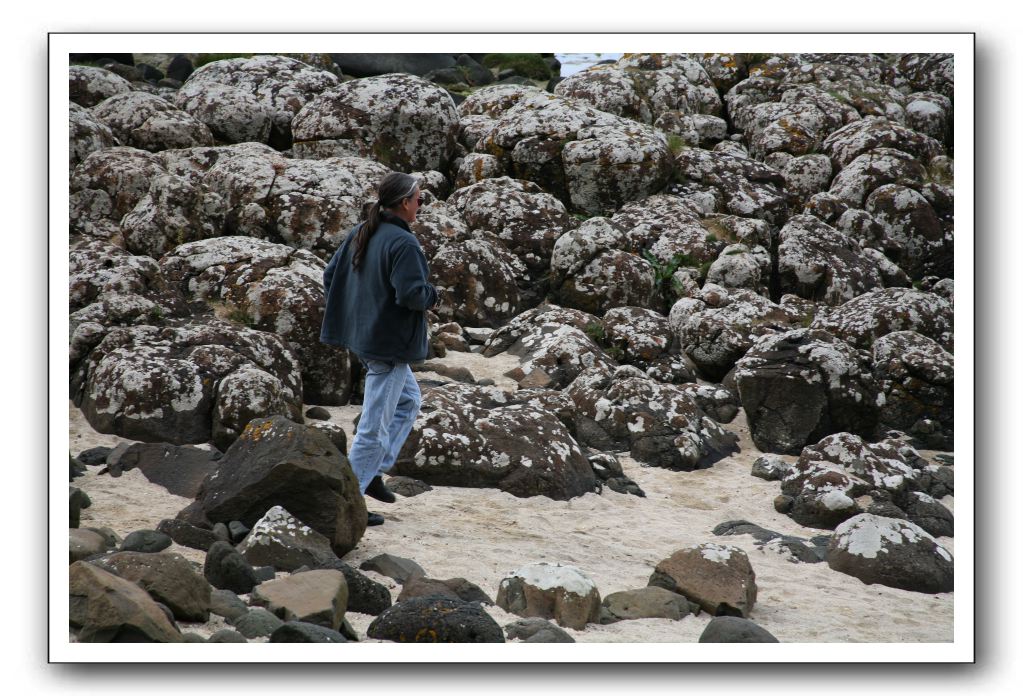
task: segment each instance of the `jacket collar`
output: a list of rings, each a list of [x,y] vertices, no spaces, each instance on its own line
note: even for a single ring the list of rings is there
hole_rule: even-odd
[[[412,232],[407,222],[401,218],[382,210],[380,213],[381,220],[388,223],[393,224],[402,228],[410,233]]]

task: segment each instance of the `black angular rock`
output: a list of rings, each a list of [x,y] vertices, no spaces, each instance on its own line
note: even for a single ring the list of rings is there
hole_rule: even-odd
[[[137,70],[139,70],[143,79],[149,82],[157,82],[165,77],[164,73],[154,66],[144,63],[139,63],[135,66]]]
[[[69,481],[73,481],[76,478],[82,476],[86,473],[86,466],[73,457],[69,456]]]
[[[341,560],[334,560],[320,566],[320,568],[340,570],[344,574],[348,589],[348,599],[347,610],[377,616],[392,605],[391,595],[387,587],[369,578]]]
[[[206,449],[188,445],[180,446],[164,443],[134,443],[126,446],[119,446],[108,455],[106,462],[111,475],[119,476],[122,472],[137,468],[152,482],[162,486],[170,493],[188,498],[194,498],[198,493],[203,480],[218,469],[213,457],[213,453]]]
[[[455,60],[450,54],[406,53],[331,53],[331,58],[344,74],[356,77],[367,77],[395,73],[405,73],[421,76],[432,70],[447,68],[455,65]]]
[[[280,416],[252,420],[218,463],[217,472],[206,480],[197,499],[199,507],[211,522],[228,522],[237,520],[252,527],[272,507],[279,505],[300,521],[328,538],[335,553],[340,557],[352,550],[365,532],[367,517],[365,502],[347,459],[337,449],[326,434],[315,428],[296,423]]]
[[[913,522],[933,536],[938,537],[954,537],[954,517],[951,511],[931,496],[918,492],[912,492],[907,495],[902,507],[905,511],[907,519]]]
[[[385,553],[378,555],[363,562],[359,566],[359,570],[370,570],[391,578],[402,584],[414,577],[425,577],[426,571],[414,561]]]
[[[90,507],[91,501],[86,493],[80,489],[73,487],[69,487],[69,528],[78,528],[80,524],[80,513],[81,509]]]
[[[75,458],[80,462],[86,466],[98,466],[104,464],[108,456],[114,448],[98,446],[83,451]]]
[[[276,575],[276,569],[272,566],[262,566],[254,568],[255,577],[259,583],[266,582],[275,579]]]
[[[780,642],[771,633],[749,620],[738,617],[720,616],[712,619],[698,639],[698,643],[775,643]]]
[[[183,82],[189,77],[194,70],[191,60],[187,57],[179,54],[173,58],[167,68],[166,77]]]
[[[240,521],[234,520],[227,524],[231,543],[237,544],[242,541],[249,532],[250,528]]]
[[[826,548],[830,537],[826,535],[806,539],[769,530],[744,520],[734,520],[718,524],[713,530],[714,535],[723,536],[748,534],[754,537],[757,546],[762,547],[770,543],[780,549],[784,549],[791,554],[793,560],[806,563],[818,563],[824,561],[826,556]]]
[[[228,589],[238,594],[248,594],[259,581],[253,568],[228,542],[216,541],[211,545],[207,554],[204,566],[204,575],[215,588]]]
[[[558,626],[545,619],[538,617],[531,617],[518,620],[506,625],[504,629],[508,639],[521,640],[528,643],[547,642],[570,643],[577,642],[568,633]]]
[[[384,612],[371,623],[367,630],[368,637],[399,642],[490,643],[505,643],[504,633],[499,625],[477,604],[454,599],[431,596],[415,598],[395,605]]]
[[[463,578],[456,578],[445,580],[439,580],[422,577],[413,577],[406,582],[397,600],[398,603],[417,597],[434,596],[439,596],[490,605],[495,604],[480,587]]]
[[[339,632],[318,625],[300,621],[288,621],[271,633],[269,642],[274,643],[340,643],[349,641]]]
[[[405,497],[413,497],[432,490],[432,486],[420,480],[404,476],[391,476],[386,482],[389,489],[396,494]]]
[[[305,417],[316,420],[330,421],[331,417],[330,413],[324,408],[319,406],[315,406],[308,409],[305,413]]]
[[[224,628],[226,629],[221,629],[212,634],[207,642],[212,643],[246,643],[248,642],[244,635],[234,630]]]
[[[257,607],[250,610],[245,614],[234,620],[231,624],[244,636],[249,639],[263,636],[269,636],[285,623],[265,608]]]
[[[211,530],[202,528],[177,519],[163,519],[157,526],[157,530],[166,534],[176,543],[185,546],[203,551],[207,551],[217,540]]]
[[[120,547],[120,551],[131,551],[147,553],[155,553],[167,548],[173,543],[171,537],[164,533],[153,530],[138,530],[130,533],[126,536]]]
[[[249,609],[247,605],[233,591],[224,589],[215,589],[211,592],[210,605],[210,611],[215,614],[224,618],[229,621],[234,619],[247,613]]]
[[[211,531],[216,539],[220,541],[230,542],[230,533],[226,524],[217,521],[213,526]]]

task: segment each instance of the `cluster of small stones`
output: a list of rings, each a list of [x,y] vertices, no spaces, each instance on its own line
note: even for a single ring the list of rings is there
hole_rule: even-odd
[[[744,411],[754,443],[761,451],[794,455],[839,432],[862,439],[864,451],[898,442],[933,449],[953,449],[954,178],[952,56],[912,54],[632,54],[550,83],[485,69],[470,56],[377,57],[357,66],[343,56],[289,54],[231,58],[181,70],[194,56],[145,56],[146,66],[69,67],[70,388],[73,401],[98,431],[150,442],[203,443],[227,450],[252,419],[280,416],[302,423],[302,403],[344,404],[360,390],[349,355],[319,345],[316,327],[323,310],[321,269],[370,204],[381,176],[396,169],[418,177],[425,201],[415,225],[441,299],[432,312],[431,358],[455,350],[519,356],[519,396],[468,384],[431,394],[398,464],[424,484],[496,486],[513,493],[565,499],[600,489],[615,452],[628,450],[642,462],[684,471],[711,465],[738,447],[722,424]],[[796,515],[832,528],[864,514],[903,515],[907,524],[945,524],[935,497],[952,492],[944,476],[913,459],[900,487],[863,479],[863,470],[805,465],[798,479],[784,479]],[[502,595],[510,605],[532,606],[532,594],[513,582]],[[880,570],[859,575],[912,587],[914,580]],[[943,556],[923,584],[947,589]],[[848,572],[850,543],[842,541],[832,566]]]

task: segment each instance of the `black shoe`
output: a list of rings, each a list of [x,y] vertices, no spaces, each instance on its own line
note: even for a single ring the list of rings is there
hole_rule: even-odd
[[[384,524],[385,520],[383,516],[372,512],[368,512],[368,517],[367,526],[378,526]]]
[[[392,503],[396,502],[396,498],[392,491],[390,491],[379,475],[373,478],[366,490],[366,494],[374,498],[379,501],[387,503]]]

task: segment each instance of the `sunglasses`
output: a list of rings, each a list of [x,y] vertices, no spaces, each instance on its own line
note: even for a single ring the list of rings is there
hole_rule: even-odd
[[[425,197],[421,194],[420,194],[417,199],[417,205],[421,207],[424,203],[425,201]]]

